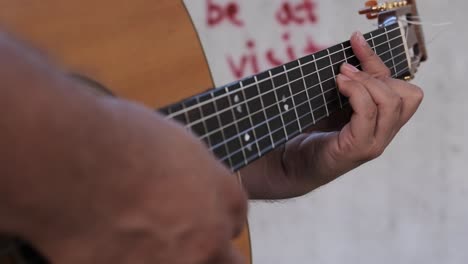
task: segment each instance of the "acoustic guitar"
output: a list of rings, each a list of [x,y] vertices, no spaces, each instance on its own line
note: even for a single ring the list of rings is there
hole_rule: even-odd
[[[335,79],[340,65],[345,62],[359,67],[360,63],[353,54],[349,41],[337,44],[327,49],[219,88],[207,90],[213,84],[201,44],[183,2],[174,0],[84,0],[74,1],[52,0],[31,1],[27,0],[0,0],[0,23],[1,27],[46,52],[68,70],[73,77],[86,82],[97,91],[138,101],[161,112],[169,118],[182,123],[197,135],[206,145],[234,174],[244,167],[279,147],[333,113],[349,107],[348,100],[337,91]],[[379,4],[375,1],[369,1],[360,13],[366,14],[369,19],[378,19],[379,28],[364,35],[370,45],[390,69],[394,78],[411,79],[420,65],[427,57],[422,30],[418,23],[410,23],[418,14],[415,0]],[[4,237],[0,242],[0,264],[49,263],[30,246],[16,238]],[[247,229],[236,242],[251,264],[249,234]]]

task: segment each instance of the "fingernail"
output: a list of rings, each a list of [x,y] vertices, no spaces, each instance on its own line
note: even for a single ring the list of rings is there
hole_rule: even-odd
[[[344,63],[343,66],[343,70],[346,71],[354,73],[356,73],[360,71],[355,67],[352,65],[348,63]]]
[[[364,46],[368,46],[368,44],[366,40],[361,32],[358,31],[354,33],[357,40],[360,45]]]
[[[341,74],[338,74],[337,79],[339,79],[343,81],[351,81],[351,79],[345,75]]]

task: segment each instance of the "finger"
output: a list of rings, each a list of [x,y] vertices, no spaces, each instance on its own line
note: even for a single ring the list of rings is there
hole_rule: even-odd
[[[380,58],[372,49],[367,42],[361,32],[355,32],[351,38],[351,45],[354,53],[359,60],[364,71],[374,76],[379,77],[390,77],[391,73],[388,68]]]
[[[349,102],[354,112],[348,125],[352,137],[356,142],[357,145],[363,144],[367,145],[373,142],[375,132],[377,117],[377,108],[376,104],[367,90],[364,85],[345,76],[346,75],[339,74],[337,78],[337,83],[341,93],[349,98]]]
[[[422,102],[424,97],[424,93],[422,89],[416,86],[406,82],[399,80],[389,78],[384,80],[395,92],[399,94],[402,99],[402,106],[400,118],[399,129],[406,124],[416,112]]]
[[[375,133],[375,137],[379,143],[385,146],[389,143],[399,128],[400,118],[402,106],[402,98],[385,83],[381,80],[373,77],[365,72],[361,72],[351,65],[347,64],[344,64],[341,69],[343,74],[353,80],[360,82],[369,92],[374,101],[377,105],[378,111],[377,124]]]

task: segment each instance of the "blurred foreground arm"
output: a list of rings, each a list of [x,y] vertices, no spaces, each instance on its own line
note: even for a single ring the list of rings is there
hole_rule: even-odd
[[[36,53],[12,40],[5,33],[0,36],[0,233],[10,233],[31,241],[54,263],[179,263],[243,263],[229,241],[241,231],[246,213],[245,196],[236,181],[202,145],[182,128],[144,107],[121,100],[91,95],[77,83],[71,80]]]

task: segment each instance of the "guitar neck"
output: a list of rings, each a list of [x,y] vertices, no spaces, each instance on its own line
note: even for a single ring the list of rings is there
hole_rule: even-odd
[[[200,137],[220,160],[234,172],[240,169],[284,144],[328,116],[347,107],[349,100],[338,92],[336,81],[340,66],[346,62],[360,68],[360,63],[352,51],[351,44],[347,41],[318,52],[248,78],[209,91],[159,110],[169,118],[179,121]],[[369,44],[389,68],[394,78],[399,78],[409,75],[409,62],[405,46],[405,41],[398,23],[364,34]]]

